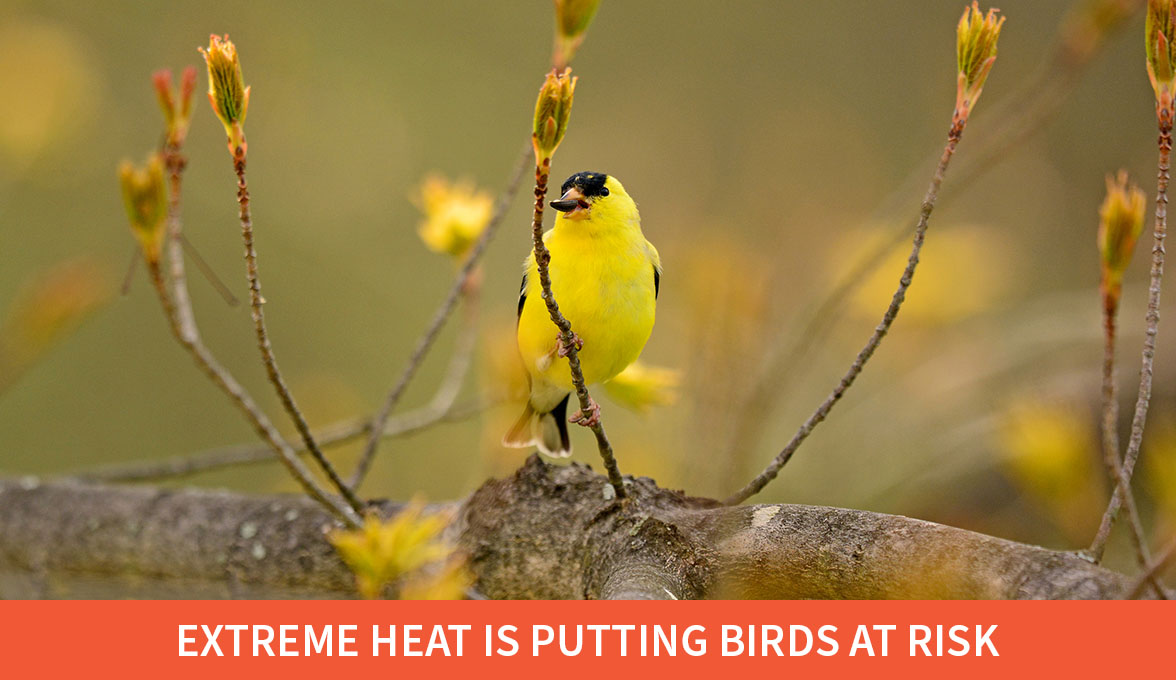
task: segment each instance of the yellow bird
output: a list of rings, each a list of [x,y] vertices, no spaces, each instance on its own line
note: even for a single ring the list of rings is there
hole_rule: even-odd
[[[542,235],[551,256],[549,271],[553,296],[573,329],[585,382],[590,385],[610,380],[639,357],[653,329],[661,269],[658,251],[644,237],[636,204],[616,178],[597,172],[579,172],[562,184],[562,197],[550,204],[559,213],[552,228]],[[502,440],[505,446],[522,448],[534,445],[547,455],[564,458],[572,454],[567,422],[590,426],[599,421],[599,406],[593,402],[587,415],[579,410],[569,418],[566,414],[573,387],[565,349],[544,302],[533,251],[526,261],[518,305],[517,342],[529,376],[530,396],[523,414]]]

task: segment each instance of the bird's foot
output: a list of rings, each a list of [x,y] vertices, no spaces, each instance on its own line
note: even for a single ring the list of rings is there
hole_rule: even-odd
[[[590,428],[595,427],[600,423],[601,415],[601,408],[593,399],[589,398],[589,406],[587,415],[583,409],[578,410],[568,418],[569,422]]]
[[[567,357],[570,351],[570,349],[564,341],[563,334],[561,333],[557,333],[556,340],[556,354],[560,357]],[[572,343],[575,347],[577,351],[581,350],[584,344],[583,340],[573,332],[572,337]]]

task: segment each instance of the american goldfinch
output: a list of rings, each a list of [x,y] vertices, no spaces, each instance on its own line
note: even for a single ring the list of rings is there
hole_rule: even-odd
[[[636,204],[616,178],[597,172],[579,172],[562,184],[562,196],[550,205],[559,212],[553,227],[542,235],[551,256],[549,271],[553,295],[563,314],[571,323],[586,384],[611,380],[639,357],[653,329],[661,269],[658,251],[644,237]],[[590,426],[599,420],[599,406],[593,403],[588,414],[578,411],[569,419],[566,414],[573,387],[565,349],[544,302],[533,252],[526,260],[518,305],[517,341],[530,381],[530,397],[523,413],[503,439],[504,446],[523,448],[535,445],[546,455],[565,458],[571,454],[568,421]]]

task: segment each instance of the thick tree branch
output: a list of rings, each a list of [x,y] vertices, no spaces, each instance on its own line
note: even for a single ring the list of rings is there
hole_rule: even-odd
[[[1128,579],[1075,556],[922,521],[855,510],[792,505],[731,507],[661,489],[648,478],[630,479],[630,499],[622,504],[605,497],[609,481],[581,465],[551,466],[533,456],[512,478],[490,481],[461,503],[447,534],[469,557],[479,592],[494,598],[672,598],[727,597],[798,598],[1117,598],[1127,594]],[[252,497],[222,492],[39,482],[0,479],[0,597],[265,597],[346,596],[353,593],[351,576],[322,535],[336,520],[303,496]],[[396,506],[384,503],[379,510],[394,513]]]

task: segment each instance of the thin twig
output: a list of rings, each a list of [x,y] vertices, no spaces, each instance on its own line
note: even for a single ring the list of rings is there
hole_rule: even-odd
[[[227,304],[231,306],[237,306],[240,302],[228,287],[207,262],[192,243],[181,232],[179,239],[186,253],[193,261],[206,279],[213,287]]]
[[[184,253],[182,249],[183,226],[181,216],[182,176],[187,161],[178,148],[165,146],[164,159],[169,172],[169,218],[168,252],[172,285],[171,290],[181,341],[188,339],[200,344],[198,329],[195,320],[187,285]]]
[[[1104,460],[1114,491],[1121,489],[1126,481],[1119,453],[1117,387],[1115,362],[1117,299],[1104,292],[1104,351],[1102,395],[1102,443]],[[1141,567],[1146,568],[1151,560],[1140,516],[1128,484],[1125,498],[1129,521],[1137,559]],[[1110,522],[1100,525],[1099,531],[1087,553],[1096,564],[1101,562],[1111,527]],[[1154,582],[1154,589],[1159,597],[1164,598],[1164,590],[1161,584]]]
[[[543,298],[552,321],[558,328],[571,372],[572,382],[583,414],[589,413],[594,404],[587,389],[578,355],[575,339],[571,324],[562,314],[552,292],[549,271],[551,256],[543,240],[542,220],[550,170],[550,158],[546,158],[535,169],[535,199],[532,226],[533,247]],[[596,438],[598,449],[616,498],[621,499],[626,497],[624,483],[613,450],[602,425],[598,417],[595,422],[589,426]]]
[[[231,467],[270,463],[275,460],[271,445],[250,443],[222,447],[155,461],[142,461],[104,466],[94,470],[72,474],[67,477],[88,481],[109,482],[137,482],[179,478]],[[434,404],[401,414],[388,422],[384,436],[390,438],[407,436],[430,428],[438,424],[459,422],[484,411],[497,401],[479,398],[440,411]],[[371,417],[364,416],[324,427],[316,432],[316,439],[325,447],[340,445],[356,440],[366,435],[371,423]],[[297,453],[304,454],[306,449],[300,447]]]
[[[125,296],[129,293],[133,280],[141,256],[138,244],[132,246],[131,256],[120,287],[120,295]]]
[[[397,381],[387,394],[369,429],[370,435],[356,468],[349,481],[350,488],[357,489],[365,477],[378,450],[381,438],[375,434],[382,431],[392,412],[426,357],[456,305],[469,278],[505,216],[517,191],[532,150],[529,141],[525,146],[505,188],[498,198],[490,220],[470,252],[454,280],[447,295],[435,312],[429,325],[418,341]]]
[[[953,121],[944,150],[923,201],[910,255],[898,287],[886,312],[871,336],[835,389],[819,406],[794,435],[788,444],[763,471],[742,489],[724,501],[730,505],[741,503],[757,493],[776,477],[779,471],[790,459],[800,445],[820,422],[824,419],[856,379],[883,339],[897,316],[915,272],[931,214],[934,208],[945,173],[961,137],[968,118],[957,116]]]
[[[1112,482],[1116,487],[1121,469],[1118,429],[1119,412],[1115,363],[1116,323],[1117,301],[1109,298],[1104,303],[1104,355],[1102,381],[1102,444],[1104,460]],[[1096,562],[1100,561],[1105,544],[1106,536],[1100,533],[1091,547],[1091,555]]]
[[[245,249],[246,272],[250,291],[251,310],[259,350],[268,376],[284,408],[290,417],[312,457],[356,513],[361,514],[365,507],[351,489],[339,476],[318,445],[303,414],[297,405],[279,369],[268,334],[265,322],[263,308],[265,301],[261,293],[250,208],[250,198],[245,174],[246,160],[244,150],[234,154],[234,168],[237,178],[237,195],[239,206],[239,216]]]
[[[896,221],[892,232],[879,239],[844,272],[831,290],[805,313],[799,322],[782,325],[778,337],[764,344],[770,348],[761,368],[755,371],[752,384],[738,410],[738,422],[732,429],[723,459],[728,460],[758,444],[765,426],[771,422],[771,410],[795,371],[805,366],[810,350],[821,345],[839,318],[845,302],[886,259],[887,255],[905,240],[909,223]],[[1013,92],[996,105],[991,113],[991,120],[1006,121],[977,150],[971,161],[959,169],[953,184],[962,187],[970,186],[996,166],[1042,127],[1058,109],[1095,55],[1095,50],[1078,51],[1064,38],[1059,40],[1052,56]],[[911,185],[924,170],[922,164],[873,211],[874,219],[880,220],[894,213],[911,190]],[[1142,8],[1144,2],[1136,2],[1125,11],[1118,24],[1102,27],[1104,32],[1095,43],[1096,49],[1101,49],[1112,29],[1117,30]],[[945,194],[939,205],[946,205],[954,196]],[[1069,19],[1063,19],[1058,33],[1067,26]]]
[[[1160,299],[1164,262],[1164,242],[1166,234],[1167,192],[1169,181],[1170,161],[1172,145],[1172,112],[1162,108],[1159,113],[1159,153],[1153,250],[1145,335],[1141,359],[1140,382],[1127,449],[1122,461],[1122,468],[1115,491],[1103,516],[1097,536],[1104,538],[1117,518],[1119,510],[1130,495],[1130,482],[1140,452],[1152,388],[1154,355],[1158,331]],[[1102,547],[1097,544],[1091,548],[1101,553]]]
[[[285,442],[281,435],[240,384],[215,359],[202,342],[195,324],[186,285],[182,248],[178,239],[182,226],[179,215],[183,172],[185,161],[178,149],[170,148],[164,151],[170,179],[169,236],[168,250],[174,289],[169,290],[159,261],[148,263],[149,275],[172,331],[179,342],[192,356],[198,365],[219,388],[229,396],[285,465],[307,494],[352,526],[360,525],[358,514],[336,497],[320,488],[309,471]]]
[[[389,420],[382,435],[386,438],[405,436],[427,429],[437,424],[463,421],[501,402],[502,398],[478,398],[455,407],[456,398],[470,366],[477,335],[476,311],[468,311],[464,328],[443,380],[429,404]],[[274,458],[271,447],[264,444],[241,444],[173,457],[162,461],[136,462],[103,467],[93,471],[76,473],[70,477],[92,481],[130,482],[182,477],[227,467],[272,462]],[[344,444],[364,436],[370,429],[372,417],[364,416],[328,425],[314,434],[323,447]],[[300,447],[297,453],[306,453],[306,448]]]
[[[1128,590],[1127,599],[1138,599],[1149,584],[1155,584],[1159,574],[1176,554],[1176,537],[1174,537],[1146,567],[1143,573],[1139,575],[1134,583]],[[1158,592],[1164,595],[1163,589],[1158,587]]]
[[[478,275],[468,279],[463,294],[463,321],[462,328],[445,374],[429,404],[418,411],[421,415],[418,420],[424,421],[425,425],[446,421],[446,416],[453,406],[469,371],[478,335],[478,319],[479,295],[478,286],[474,282]],[[370,436],[375,418],[365,418],[363,432]],[[388,428],[399,419],[391,418],[386,422],[383,438],[389,438]],[[355,488],[363,480],[357,480]],[[482,411],[480,407],[472,412]]]
[[[473,353],[477,343],[478,335],[480,296],[480,284],[467,286],[462,307],[462,328],[445,374],[428,407],[440,413],[447,411],[457,398],[472,363]]]

